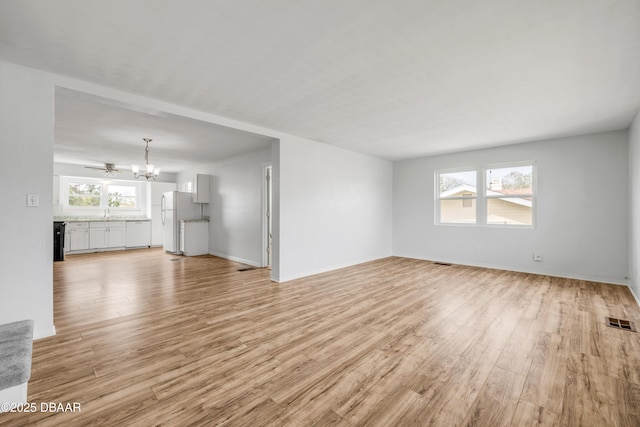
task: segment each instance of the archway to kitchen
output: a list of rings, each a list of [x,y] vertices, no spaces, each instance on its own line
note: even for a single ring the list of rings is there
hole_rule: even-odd
[[[120,171],[113,179],[136,181],[130,169],[133,163],[144,163],[145,152],[142,138],[151,138],[149,158],[161,170],[157,180],[143,185],[144,193],[153,184],[175,184],[175,190],[193,190],[193,180],[196,175],[210,175],[210,202],[203,205],[202,214],[210,220],[208,253],[257,266],[263,266],[264,237],[262,195],[264,190],[262,180],[262,164],[273,163],[272,174],[277,175],[277,162],[273,162],[273,153],[277,151],[278,139],[259,128],[159,101],[83,82],[63,79],[56,87],[54,162],[54,179],[59,185],[54,190],[54,216],[64,216],[60,195],[60,176],[97,177],[104,179],[103,171],[86,167],[100,167],[107,163],[114,163]],[[255,184],[236,171],[254,166],[257,171]],[[145,206],[139,213],[153,220],[153,206],[145,201]],[[272,271],[278,272],[278,256],[271,259]],[[278,236],[274,235],[272,253],[277,253]],[[274,224],[279,220],[277,209],[270,214]],[[278,194],[277,180],[273,180],[273,193]],[[246,218],[238,218],[233,211],[246,213]],[[257,205],[255,216],[250,212]],[[258,203],[251,202],[257,196]]]

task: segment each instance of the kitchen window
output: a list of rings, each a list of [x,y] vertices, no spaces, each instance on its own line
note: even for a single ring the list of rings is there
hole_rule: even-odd
[[[137,205],[137,193],[135,184],[107,184],[107,196],[108,206],[111,208],[124,208],[135,209]]]
[[[60,182],[62,206],[64,210],[75,211],[102,211],[108,208],[111,211],[137,211],[141,210],[141,186],[139,182],[131,181],[105,181],[101,179],[73,177],[62,176]]]
[[[100,207],[102,194],[102,184],[97,184],[82,182],[69,182],[67,187],[68,193],[68,197],[67,199],[69,207]]]
[[[436,224],[445,225],[449,224],[530,227],[534,226],[535,193],[534,189],[535,177],[535,166],[533,162],[524,163],[476,167],[457,170],[439,171],[435,173],[435,211]]]

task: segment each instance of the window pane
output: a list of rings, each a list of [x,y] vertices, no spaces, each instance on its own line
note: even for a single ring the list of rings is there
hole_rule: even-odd
[[[467,193],[471,192],[475,197],[477,183],[476,185],[477,174],[475,170],[468,171],[445,173],[439,173],[439,185],[440,197],[460,197],[463,193]]]
[[[72,183],[74,182],[68,184],[69,206],[86,207],[100,207],[101,193],[101,184]]]
[[[532,209],[531,198],[487,198],[487,224],[493,224],[532,225]]]
[[[136,193],[136,187],[134,186],[116,185],[109,185],[108,188],[109,193],[116,193],[120,194],[124,196],[131,196],[135,197]]]
[[[125,208],[136,208],[136,186],[114,185],[108,185],[108,207]]]
[[[462,199],[440,200],[440,223],[463,223],[476,224],[476,198],[473,199]]]
[[[505,195],[509,196],[514,195],[533,194],[533,165],[525,165],[527,166],[508,167],[502,168],[488,169],[486,177],[487,195]]]

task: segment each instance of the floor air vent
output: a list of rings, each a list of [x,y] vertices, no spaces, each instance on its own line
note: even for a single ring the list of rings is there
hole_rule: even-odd
[[[450,266],[453,264],[442,262],[435,262],[432,264],[443,266]]]
[[[636,332],[636,329],[633,323],[633,322],[627,320],[619,319],[611,317],[605,317],[605,321],[607,326],[614,328],[631,331]]]
[[[244,268],[241,268],[237,270],[237,271],[241,272],[253,270],[258,269],[255,267],[248,267]]]

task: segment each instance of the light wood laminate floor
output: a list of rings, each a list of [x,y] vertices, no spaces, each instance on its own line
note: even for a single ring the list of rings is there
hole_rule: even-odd
[[[640,334],[608,328],[603,321],[607,314],[640,323],[640,311],[627,287],[472,267],[438,265],[430,262],[400,258],[389,258],[281,284],[270,283],[268,270],[237,271],[242,265],[213,257],[175,257],[157,249],[69,256],[66,261],[54,263],[54,299],[56,336],[34,342],[32,377],[29,386],[29,402],[80,402],[81,412],[64,413],[0,414],[0,425],[86,426],[217,425],[244,426],[273,425],[455,426],[459,425],[510,426],[640,426]]]

